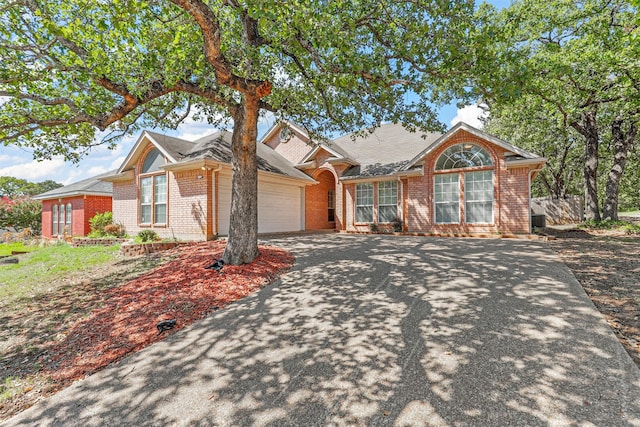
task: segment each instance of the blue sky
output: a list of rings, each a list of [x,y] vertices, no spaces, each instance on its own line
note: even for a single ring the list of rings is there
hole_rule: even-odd
[[[77,164],[67,162],[61,157],[55,157],[51,160],[35,161],[30,150],[12,146],[0,146],[0,176],[10,176],[24,179],[34,182],[38,182],[50,179],[65,185],[118,168],[121,164],[137,139],[138,135],[121,140],[113,151],[104,146],[100,146],[94,149]],[[460,121],[464,121],[473,126],[480,127],[478,119],[480,111],[477,107],[469,106],[460,109],[453,105],[449,105],[439,109],[439,117],[442,122],[451,126]],[[189,119],[176,130],[165,133],[189,140],[194,140],[217,131],[207,123],[197,122]],[[273,118],[267,118],[259,123],[259,132],[261,136],[273,125]],[[510,4],[510,0],[494,0],[489,2],[499,8],[505,7]]]

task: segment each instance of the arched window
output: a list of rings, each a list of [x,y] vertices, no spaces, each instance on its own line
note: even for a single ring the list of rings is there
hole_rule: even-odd
[[[489,153],[484,149],[477,145],[469,143],[464,143],[451,146],[441,154],[436,163],[435,170],[443,170],[474,167],[479,166],[490,166],[494,164]]]
[[[141,172],[144,176],[140,177],[139,197],[140,205],[140,222],[143,224],[167,224],[167,176],[159,167],[165,164],[165,158],[159,150],[154,148],[147,155],[143,163]]]
[[[464,182],[464,222],[468,224],[493,224],[493,208],[494,194],[493,171],[493,163],[491,155],[483,148],[475,144],[469,143],[462,143],[450,147],[444,151],[436,161],[435,172],[456,169],[456,173],[436,173],[434,180],[435,222],[445,224],[457,224],[461,223],[460,206],[460,200],[463,195],[461,189]],[[465,168],[475,168],[477,167],[485,167],[481,170],[464,171]]]
[[[159,171],[161,165],[165,164],[164,156],[162,154],[159,150],[154,148],[154,149],[150,151],[147,155],[143,164],[141,173],[150,173]]]

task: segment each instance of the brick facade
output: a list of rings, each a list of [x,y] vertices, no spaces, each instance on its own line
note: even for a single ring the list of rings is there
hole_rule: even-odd
[[[53,220],[52,207],[56,205],[56,209],[62,203],[65,207],[65,223],[66,221],[66,207],[70,202],[72,206],[72,212],[71,233],[60,232],[56,235],[81,236],[86,236],[90,231],[90,227],[89,220],[97,213],[103,213],[108,211],[112,211],[112,198],[108,196],[84,195],[79,195],[71,197],[66,197],[55,199],[42,200],[42,235],[49,238],[54,237],[53,232]]]
[[[407,176],[398,180],[398,216],[403,220],[403,231],[422,233],[469,234],[503,233],[516,234],[530,233],[529,195],[530,188],[529,175],[532,167],[507,168],[505,156],[508,150],[464,130],[459,130],[452,135],[425,158],[423,165],[423,174],[419,176]],[[488,224],[469,224],[465,223],[464,182],[464,173],[484,170],[493,170],[493,222]],[[435,175],[442,173],[459,173],[460,185],[460,221],[456,224],[439,224],[435,223],[434,192]],[[492,156],[493,166],[489,166],[443,171],[435,171],[435,164],[439,156],[450,147],[462,143],[471,143],[482,147]],[[370,231],[371,227],[368,223],[360,224],[355,222],[355,206],[356,182],[337,181],[335,193],[341,196],[336,198],[336,212],[340,212],[340,221],[337,222],[336,229],[349,231],[362,232]],[[326,161],[329,154],[321,149],[314,159],[318,169],[306,170],[311,175],[320,181],[318,194],[324,194],[327,183],[318,179],[320,169],[332,171],[339,178],[344,171],[344,166],[332,164]],[[321,214],[321,209],[315,209],[320,202],[314,194],[315,186],[307,189],[307,229],[314,229],[317,223],[314,218],[316,210]],[[374,222],[377,223],[378,191],[378,183],[381,179],[372,178],[374,193]],[[385,223],[381,228],[389,228]]]

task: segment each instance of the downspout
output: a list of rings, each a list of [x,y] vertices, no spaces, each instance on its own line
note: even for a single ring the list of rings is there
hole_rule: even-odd
[[[531,188],[532,174],[536,172],[539,172],[544,169],[541,167],[542,168],[534,169],[530,170],[528,176],[528,213],[529,227],[530,233],[533,233],[532,221],[531,212]]]

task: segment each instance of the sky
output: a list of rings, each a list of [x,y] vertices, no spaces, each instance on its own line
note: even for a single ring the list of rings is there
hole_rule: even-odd
[[[113,151],[104,146],[95,148],[77,164],[67,162],[61,157],[55,157],[51,160],[37,161],[33,159],[33,155],[31,151],[13,146],[0,146],[0,176],[9,176],[24,179],[31,182],[38,182],[50,180],[66,185],[113,170],[118,169],[138,138],[139,134],[121,139]],[[482,127],[478,118],[481,112],[478,107],[469,106],[459,109],[454,106],[447,106],[439,110],[441,122],[453,126],[461,120],[475,127]],[[215,132],[215,128],[205,122],[198,122],[188,119],[175,131],[159,131],[181,138],[192,141]],[[274,119],[269,117],[259,122],[259,136],[263,135],[274,123]]]
[[[67,162],[61,157],[55,157],[51,160],[37,161],[33,159],[33,153],[26,149],[13,146],[0,146],[0,176],[9,176],[23,179],[33,182],[52,180],[66,185],[113,170],[118,169],[138,138],[139,134],[120,140],[113,151],[104,146],[95,148],[77,164]],[[475,127],[482,127],[479,118],[482,112],[477,106],[466,106],[458,109],[455,105],[448,105],[439,109],[439,121],[452,126],[461,121]],[[189,118],[175,131],[169,131],[157,130],[162,133],[192,141],[215,132],[215,128],[205,122],[197,122]],[[263,135],[274,123],[273,116],[269,116],[259,123],[259,136]],[[488,2],[499,8],[509,6],[511,0],[492,0]]]

